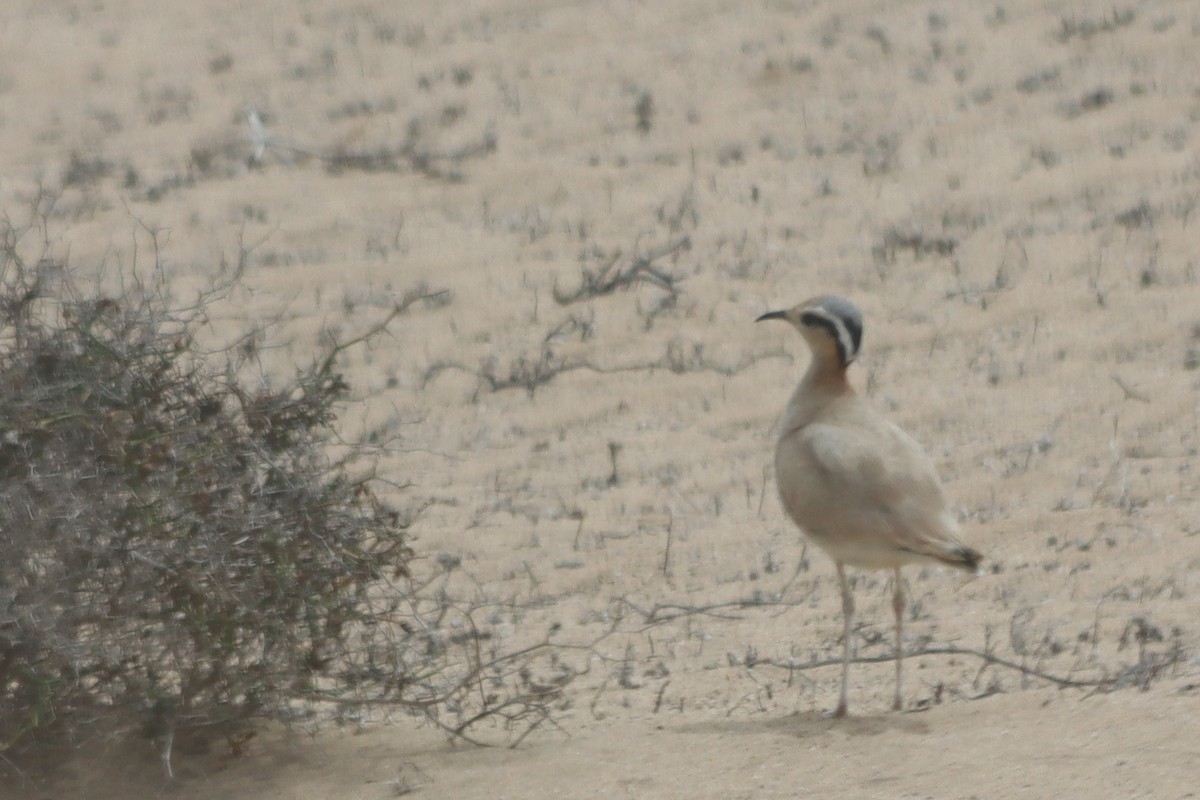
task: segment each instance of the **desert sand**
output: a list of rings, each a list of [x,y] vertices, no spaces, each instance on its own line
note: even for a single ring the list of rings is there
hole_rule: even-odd
[[[10,1],[0,11],[0,209],[20,220],[39,190],[61,190],[46,236],[77,270],[148,268],[157,238],[165,274],[183,292],[249,246],[245,286],[226,307],[228,329],[274,321],[263,367],[282,375],[314,353],[326,328],[353,336],[416,286],[445,294],[415,307],[343,364],[354,389],[343,429],[397,441],[379,468],[426,508],[414,529],[422,557],[455,565],[453,583],[498,606],[491,634],[515,646],[555,627],[574,672],[555,718],[512,749],[467,746],[412,718],[366,718],[313,732],[265,730],[241,755],[177,753],[170,783],[144,739],[72,753],[47,779],[6,770],[0,798],[351,798],[734,797],[1189,797],[1197,791],[1196,713],[1200,708],[1200,519],[1197,514],[1200,359],[1200,7],[1193,2],[680,2],[236,2]],[[849,721],[831,720],[839,669],[786,669],[840,653],[841,611],[833,565],[785,520],[770,475],[773,427],[808,358],[801,340],[783,326],[753,325],[755,316],[828,291],[854,299],[867,317],[863,352],[850,377],[861,393],[928,448],[971,544],[989,557],[979,578],[909,567],[907,645],[980,651],[1061,679],[1060,684],[967,654],[919,656],[909,661],[905,712],[892,713],[888,574],[856,574],[858,656],[881,660],[852,666]],[[607,293],[586,288],[605,267],[637,273]]]

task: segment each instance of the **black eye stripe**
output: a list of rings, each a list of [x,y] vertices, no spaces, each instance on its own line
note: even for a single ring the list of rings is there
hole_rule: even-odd
[[[836,336],[832,320],[825,316],[811,311],[807,311],[802,314],[801,319],[803,324],[810,326],[827,328],[832,334]]]
[[[836,345],[840,363],[845,367],[856,357],[861,339],[861,327],[856,320],[851,320],[830,316],[825,313],[816,311],[806,311],[801,314],[801,323],[810,327],[821,327],[827,332]]]

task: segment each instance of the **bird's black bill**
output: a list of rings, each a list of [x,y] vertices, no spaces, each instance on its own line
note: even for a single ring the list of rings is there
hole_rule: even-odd
[[[773,319],[786,319],[786,311],[771,311],[760,316],[754,321],[758,322]]]

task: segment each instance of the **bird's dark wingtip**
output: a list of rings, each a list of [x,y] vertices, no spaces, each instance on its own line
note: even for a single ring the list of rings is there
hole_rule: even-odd
[[[973,574],[978,574],[983,555],[977,551],[967,547],[959,547],[954,552],[954,565]]]

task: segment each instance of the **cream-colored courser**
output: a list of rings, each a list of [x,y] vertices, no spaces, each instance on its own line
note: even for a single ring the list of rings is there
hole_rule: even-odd
[[[842,687],[835,716],[845,716],[854,603],[845,572],[846,565],[868,569],[892,569],[895,581],[893,604],[896,621],[896,684],[893,708],[901,709],[903,596],[900,568],[907,563],[921,562],[947,565],[975,573],[982,555],[964,544],[930,459],[915,440],[873,410],[847,382],[846,371],[860,350],[863,329],[861,313],[851,302],[837,296],[816,297],[788,310],[765,313],[756,320],[781,319],[793,324],[813,351],[810,365],[787,405],[775,456],[776,480],[784,508],[798,527],[834,559],[841,588],[844,618]]]

